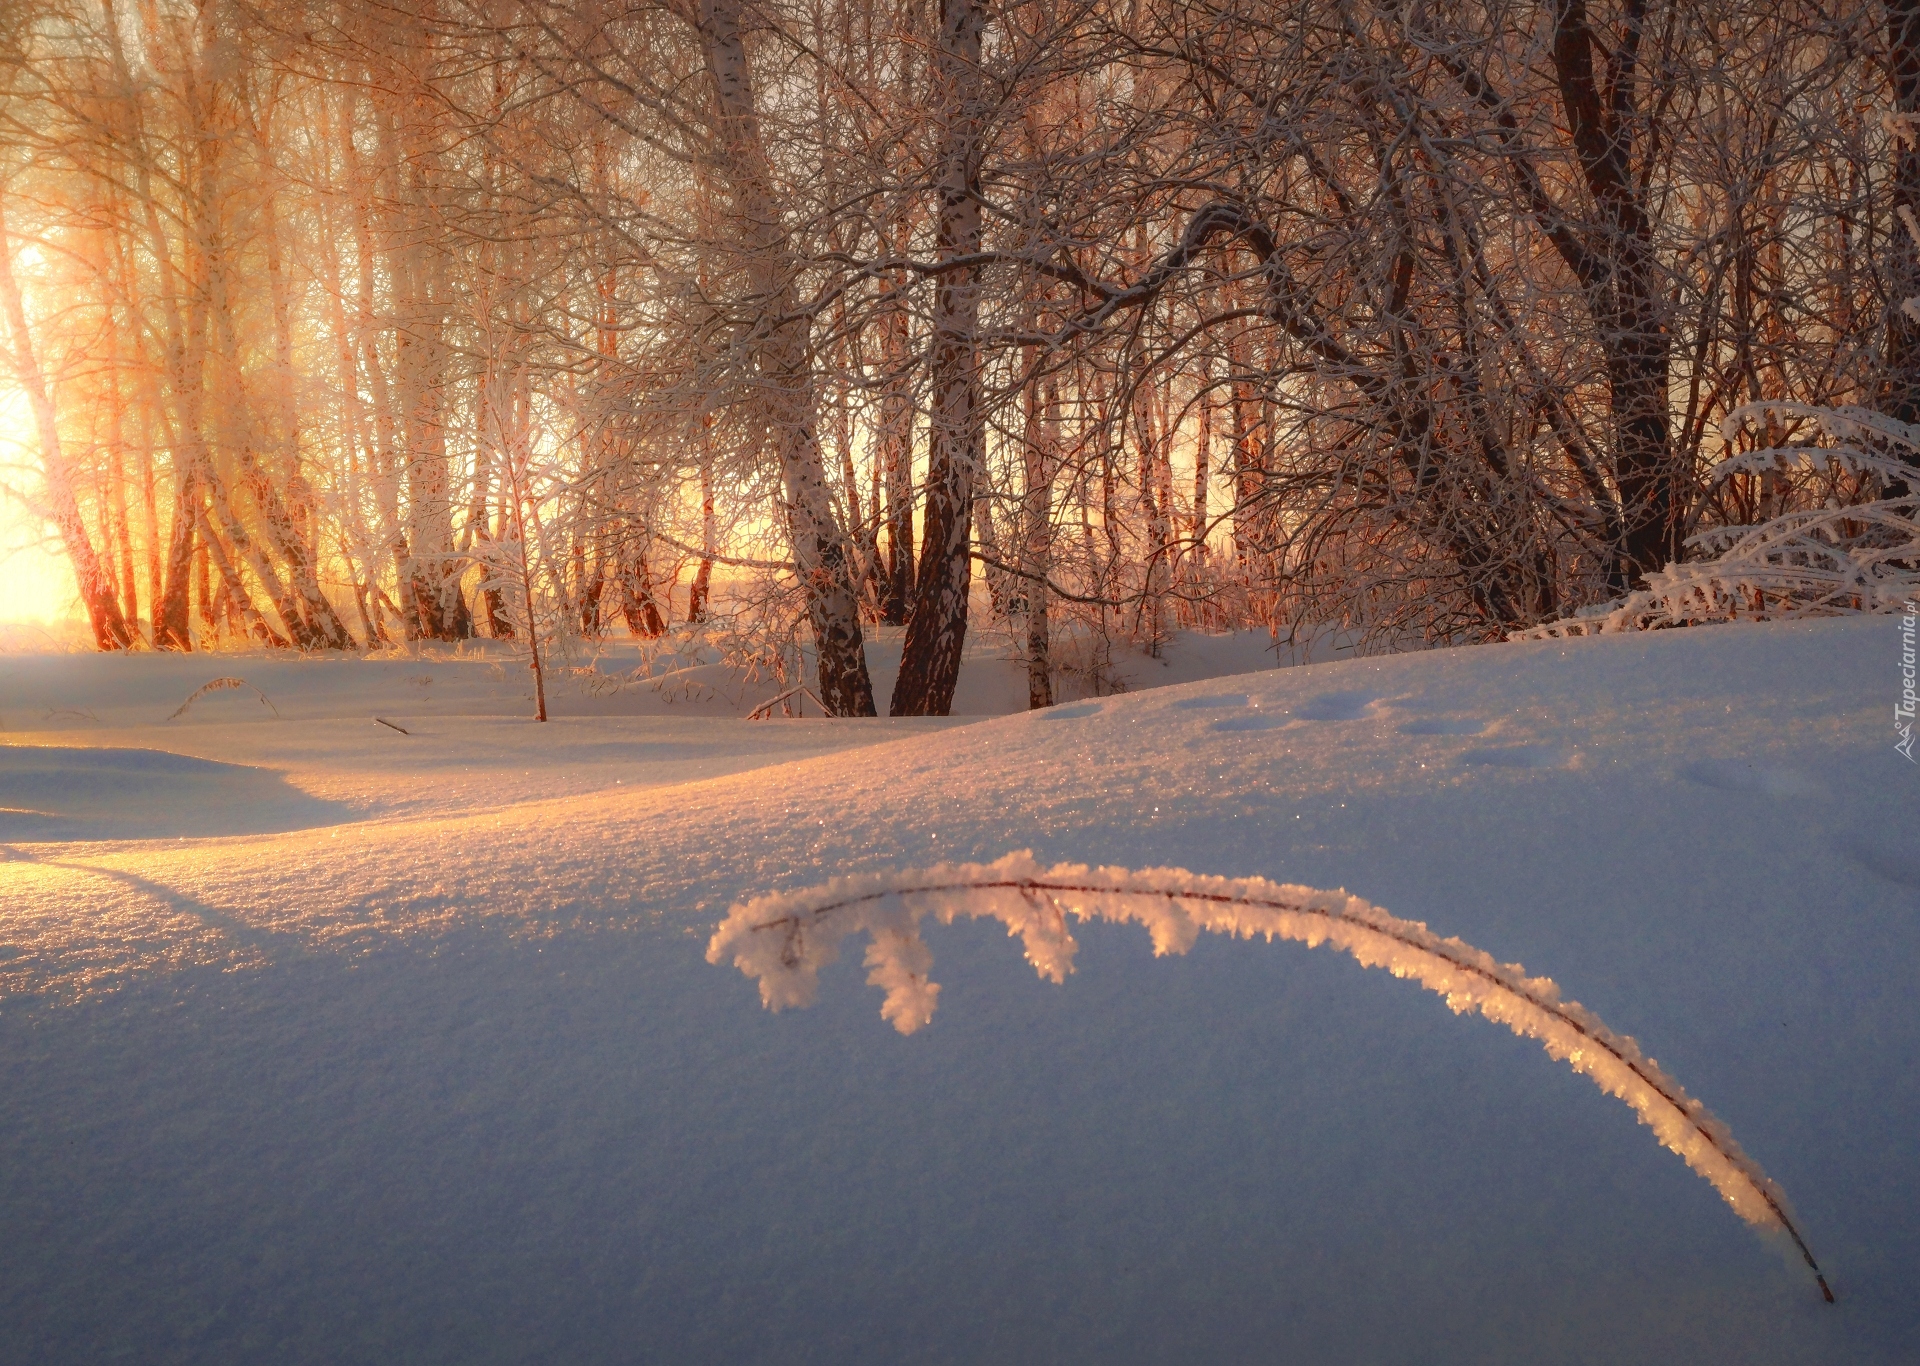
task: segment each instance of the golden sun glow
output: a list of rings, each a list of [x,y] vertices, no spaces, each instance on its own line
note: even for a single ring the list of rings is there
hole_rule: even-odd
[[[24,501],[39,492],[40,477],[32,445],[32,419],[24,396],[12,385],[0,386],[0,623],[64,622],[79,615],[78,594],[71,568],[49,525]]]

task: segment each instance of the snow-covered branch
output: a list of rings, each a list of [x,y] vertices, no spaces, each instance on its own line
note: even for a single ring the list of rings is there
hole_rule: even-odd
[[[1920,429],[1870,410],[1776,401],[1746,405],[1729,414],[1724,434],[1732,441],[1746,422],[1812,421],[1832,446],[1774,446],[1728,455],[1712,471],[1709,494],[1737,476],[1788,484],[1797,476],[1812,489],[1806,503],[1751,526],[1719,526],[1689,538],[1688,546],[1711,557],[1677,563],[1647,577],[1645,588],[1568,618],[1512,633],[1514,639],[1553,639],[1740,619],[1773,620],[1900,610],[1920,594],[1920,469],[1888,452],[1920,452]],[[1843,482],[1850,496],[1820,490]]]
[[[772,1011],[811,1004],[821,968],[835,960],[844,937],[865,931],[868,982],[886,991],[881,1014],[907,1035],[931,1021],[940,989],[930,978],[932,956],[919,931],[925,916],[947,925],[960,916],[998,919],[1019,939],[1038,974],[1058,984],[1072,971],[1076,946],[1067,917],[1139,923],[1149,931],[1157,955],[1186,953],[1201,932],[1330,946],[1440,994],[1455,1013],[1474,1011],[1527,1037],[1623,1102],[1752,1226],[1790,1238],[1831,1303],[1832,1294],[1777,1187],[1735,1141],[1729,1129],[1640,1049],[1577,1002],[1563,1000],[1556,984],[1415,921],[1404,920],[1344,892],[1204,875],[1173,868],[1134,870],[1066,864],[1044,867],[1026,850],[995,861],[835,879],[821,887],[768,895],[734,905],[709,942],[708,961],[732,963],[758,982],[763,1003]]]

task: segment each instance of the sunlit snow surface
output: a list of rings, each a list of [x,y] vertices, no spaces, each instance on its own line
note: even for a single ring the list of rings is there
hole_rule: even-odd
[[[741,722],[615,698],[580,698],[544,729],[518,718],[520,677],[483,660],[0,657],[0,740],[100,751],[0,755],[0,1358],[9,1361],[1911,1361],[1920,1341],[1920,835],[1920,771],[1893,752],[1899,623],[1879,619],[1479,648],[1201,681],[976,723]],[[734,900],[846,873],[995,857],[1024,847],[1043,860],[1159,866],[1341,888],[1545,975],[1642,1045],[1719,1115],[1786,1192],[1841,1301],[1832,1307],[1620,1106],[1525,1042],[1405,984],[1297,946],[1204,939],[1185,957],[1155,960],[1141,930],[1089,924],[1067,983],[1044,983],[991,925],[933,929],[941,1012],[909,1040],[882,1021],[856,954],[826,973],[812,1009],[769,1016],[739,973],[702,961],[710,930]],[[165,723],[191,689],[224,672],[263,689],[212,694]]]

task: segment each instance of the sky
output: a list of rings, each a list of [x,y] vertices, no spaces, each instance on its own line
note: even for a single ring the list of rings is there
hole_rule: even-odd
[[[51,529],[15,495],[17,491],[37,492],[40,480],[32,443],[32,419],[23,395],[11,385],[0,386],[0,623],[64,620],[78,615],[77,590],[70,567]]]
[[[40,530],[37,519],[12,500],[0,504],[0,622],[63,621],[77,616],[77,591],[73,585],[73,570],[65,556],[33,543]]]

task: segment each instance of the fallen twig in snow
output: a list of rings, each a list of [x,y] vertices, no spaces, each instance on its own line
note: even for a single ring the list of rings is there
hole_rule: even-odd
[[[261,702],[278,718],[277,709],[260,689],[241,678],[221,677],[209,681],[194,691],[166,720],[170,721],[176,719],[187,711],[196,700],[206,693],[219,690],[248,688],[255,692]]]
[[[405,728],[378,716],[372,718],[378,723],[404,735],[409,735],[412,733]]]
[[[1090,868],[1066,863],[1044,869],[1024,850],[995,862],[838,879],[812,890],[768,895],[734,905],[709,942],[708,962],[730,961],[758,982],[762,1001],[771,1010],[811,1004],[821,968],[836,959],[841,938],[866,929],[868,982],[887,991],[881,1014],[905,1035],[930,1022],[940,988],[928,979],[933,957],[919,934],[919,922],[930,912],[943,924],[960,916],[1000,918],[1023,941],[1027,958],[1043,978],[1063,982],[1077,948],[1065,915],[1145,924],[1158,955],[1185,953],[1201,931],[1330,945],[1440,994],[1457,1014],[1472,1010],[1529,1038],[1622,1101],[1751,1225],[1789,1237],[1831,1304],[1834,1298],[1810,1250],[1787,1212],[1785,1196],[1735,1141],[1728,1128],[1642,1052],[1633,1038],[1613,1033],[1592,1011],[1561,998],[1557,985],[1451,937],[1442,939],[1420,922],[1402,920],[1349,894],[1251,879],[1226,879],[1171,869]]]
[[[789,689],[761,704],[748,714],[746,720],[753,720],[770,718],[773,708],[799,695],[811,700],[820,708],[823,716],[831,716],[831,712],[812,690],[801,685]]]

